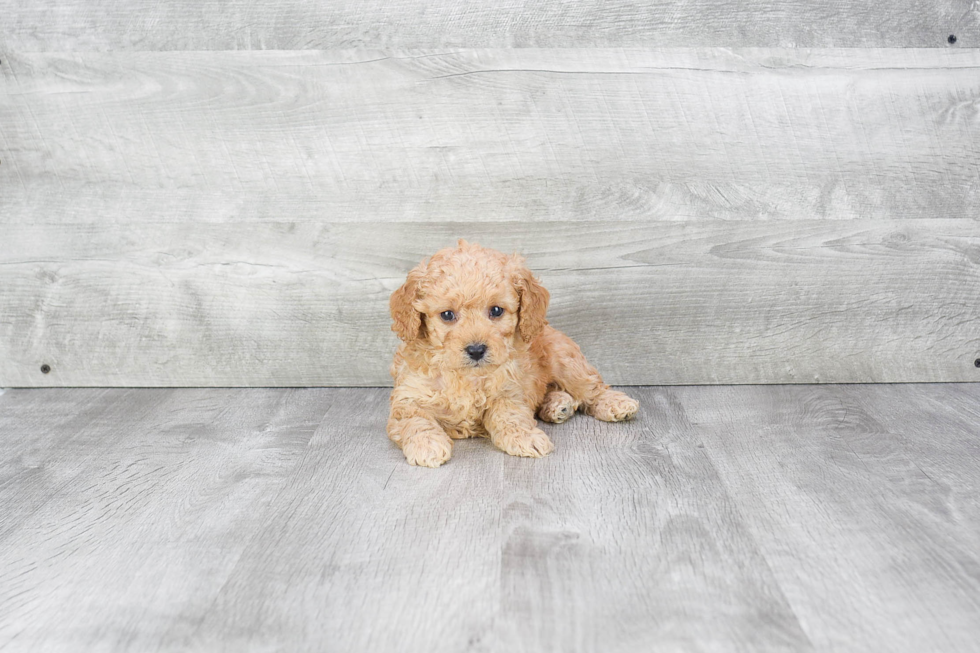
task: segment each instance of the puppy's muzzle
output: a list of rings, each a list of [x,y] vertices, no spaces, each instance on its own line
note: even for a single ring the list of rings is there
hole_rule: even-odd
[[[477,362],[481,361],[484,357],[488,347],[482,343],[476,343],[465,347],[465,352],[472,361]]]

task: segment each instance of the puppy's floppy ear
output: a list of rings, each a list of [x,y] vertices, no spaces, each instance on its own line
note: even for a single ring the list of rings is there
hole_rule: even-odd
[[[419,283],[424,275],[427,262],[423,262],[410,271],[406,281],[400,288],[393,292],[390,298],[390,310],[393,321],[391,329],[404,341],[409,342],[421,336],[422,327],[422,315],[414,308],[413,304],[419,296]]]
[[[524,342],[531,342],[541,331],[547,323],[546,315],[550,297],[549,293],[525,266],[521,258],[515,255],[510,262],[514,268],[513,277],[513,282],[519,296],[520,302],[518,313],[518,330]]]

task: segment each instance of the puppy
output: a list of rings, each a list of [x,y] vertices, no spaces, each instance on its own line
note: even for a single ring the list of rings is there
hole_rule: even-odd
[[[635,416],[639,402],[609,387],[571,339],[547,324],[546,315],[550,295],[526,267],[522,259],[460,240],[456,248],[443,249],[410,271],[406,282],[390,298],[392,329],[402,340],[390,370],[394,380],[387,434],[398,445],[410,464],[437,468],[451,458],[453,439],[487,437],[500,449],[514,456],[541,457],[551,452],[555,446],[536,423],[535,414],[549,423],[563,423],[579,409],[603,421],[621,421]]]

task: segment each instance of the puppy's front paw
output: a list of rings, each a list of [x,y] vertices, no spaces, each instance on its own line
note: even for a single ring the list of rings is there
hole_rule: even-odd
[[[589,407],[589,413],[596,418],[603,421],[616,422],[630,419],[637,413],[639,406],[638,401],[633,399],[621,392],[613,390],[606,390],[595,403]]]
[[[498,447],[510,455],[517,456],[540,458],[554,451],[554,445],[548,436],[537,427],[529,431],[512,433],[494,440]]]
[[[551,390],[545,397],[539,409],[538,415],[542,420],[553,423],[562,423],[570,418],[575,413],[577,406],[572,396],[566,392],[558,390]]]
[[[403,443],[402,449],[408,463],[412,465],[434,468],[441,465],[450,459],[452,452],[452,441],[447,434],[434,431],[420,431],[414,434]]]

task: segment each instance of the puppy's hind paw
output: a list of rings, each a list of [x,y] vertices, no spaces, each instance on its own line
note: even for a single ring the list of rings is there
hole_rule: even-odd
[[[577,408],[577,405],[572,396],[563,391],[553,390],[546,395],[539,409],[538,414],[541,419],[547,422],[558,424],[566,421],[573,416]]]
[[[403,443],[402,449],[408,463],[412,465],[434,468],[438,467],[449,460],[452,454],[452,440],[444,433],[433,432],[418,432]]]
[[[631,419],[637,413],[639,406],[638,401],[618,391],[612,390],[607,390],[589,407],[588,412],[597,419],[610,422],[616,422]]]
[[[539,429],[535,428],[530,431],[519,433],[510,434],[501,438],[494,439],[494,443],[501,449],[511,455],[516,456],[540,458],[554,451],[554,445],[548,436]]]

